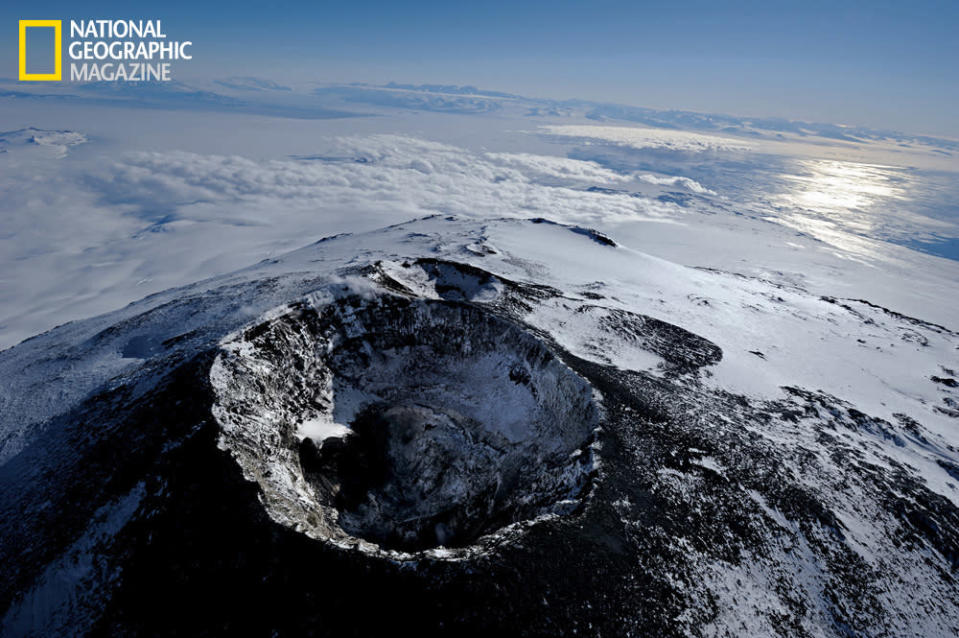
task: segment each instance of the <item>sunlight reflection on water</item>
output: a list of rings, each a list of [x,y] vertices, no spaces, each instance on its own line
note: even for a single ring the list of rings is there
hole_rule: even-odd
[[[876,239],[881,230],[887,226],[892,205],[906,198],[907,178],[904,171],[895,167],[834,160],[800,160],[795,174],[782,174],[786,190],[776,198],[776,204],[790,211],[781,222],[860,257],[877,257],[880,245],[866,238]]]
[[[782,176],[788,181],[794,184],[794,188],[783,196],[785,204],[828,215],[844,215],[855,211],[868,212],[870,208],[890,199],[902,199],[904,191],[904,177],[901,170],[892,167],[831,160],[804,160],[799,163],[803,174]]]

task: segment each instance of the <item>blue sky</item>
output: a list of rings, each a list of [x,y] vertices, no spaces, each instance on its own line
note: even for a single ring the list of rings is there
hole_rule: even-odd
[[[314,81],[423,82],[470,84],[534,96],[604,100],[644,106],[749,115],[767,115],[865,125],[959,137],[959,37],[959,2],[874,2],[486,2],[482,3],[369,1],[347,3],[165,2],[132,11],[128,2],[7,2],[0,11],[0,24],[5,24],[0,74],[11,78],[16,72],[16,20],[23,18],[161,18],[171,38],[193,40],[195,60],[176,74],[213,79],[228,75],[260,75],[284,82]]]

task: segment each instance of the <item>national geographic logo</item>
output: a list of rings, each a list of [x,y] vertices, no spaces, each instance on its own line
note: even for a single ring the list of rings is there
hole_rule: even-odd
[[[84,82],[107,81],[171,81],[171,61],[192,60],[192,41],[176,41],[168,38],[160,20],[70,20],[70,39],[67,49],[70,65],[70,81]],[[19,81],[61,81],[63,73],[63,45],[62,20],[19,20]],[[52,29],[53,41],[53,69],[40,72],[28,72],[28,56],[49,53],[29,44],[29,35],[38,33],[40,29]]]
[[[62,77],[62,20],[19,20],[19,60],[18,65],[20,81],[60,81]],[[54,69],[52,73],[27,73],[27,35],[28,29],[50,29],[54,29]]]

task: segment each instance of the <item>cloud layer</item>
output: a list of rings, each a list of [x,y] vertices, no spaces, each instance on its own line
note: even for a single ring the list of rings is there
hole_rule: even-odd
[[[597,140],[637,149],[654,149],[696,153],[708,151],[750,151],[753,147],[742,140],[694,132],[676,130],[614,126],[574,125],[553,125],[540,127],[547,133],[554,136],[586,140]]]
[[[624,220],[670,220],[683,212],[677,206],[639,195],[636,189],[662,184],[706,191],[692,180],[615,172],[593,162],[528,154],[483,153],[409,137],[378,135],[318,141],[318,153],[307,158],[260,160],[247,157],[176,152],[135,152],[111,161],[98,157],[35,158],[16,152],[3,155],[3,189],[10,194],[0,203],[3,286],[0,295],[0,346],[6,346],[62,322],[115,308],[150,293],[241,267],[334,233],[367,229],[435,213],[485,217],[544,217],[578,223]],[[616,191],[589,192],[589,186]]]

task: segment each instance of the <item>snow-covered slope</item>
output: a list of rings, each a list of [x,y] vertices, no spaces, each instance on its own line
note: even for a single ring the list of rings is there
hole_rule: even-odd
[[[542,219],[475,219],[433,216],[362,234],[336,236],[231,274],[147,297],[115,313],[67,324],[0,353],[0,530],[0,599],[4,635],[165,634],[189,616],[196,636],[253,631],[268,635],[360,635],[401,628],[432,634],[622,635],[945,636],[959,632],[959,336],[948,327],[895,313],[871,302],[811,292],[798,284],[682,265],[633,250],[614,236]]]
[[[0,153],[8,153],[13,149],[29,153],[40,153],[46,157],[59,158],[66,156],[69,148],[87,142],[86,137],[78,132],[67,130],[46,130],[31,127],[14,131],[0,132]]]

